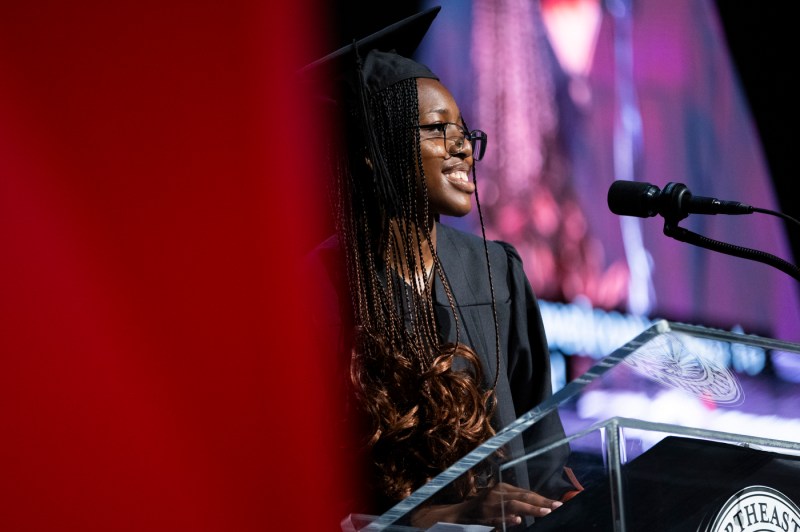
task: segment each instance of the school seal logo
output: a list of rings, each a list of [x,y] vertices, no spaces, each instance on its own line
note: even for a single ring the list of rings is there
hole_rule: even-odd
[[[699,356],[690,349],[675,335],[666,334],[652,340],[624,359],[624,363],[642,376],[668,387],[682,390],[703,400],[720,405],[736,406],[744,400],[744,394],[741,386],[735,375],[725,367],[712,359]]]
[[[800,508],[790,499],[778,490],[765,486],[756,485],[742,489],[729,498],[722,506],[709,526],[699,529],[698,532],[800,532]]]

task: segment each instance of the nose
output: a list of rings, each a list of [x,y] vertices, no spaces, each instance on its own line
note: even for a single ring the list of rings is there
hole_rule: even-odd
[[[456,136],[453,140],[448,147],[448,153],[452,156],[458,156],[466,158],[472,155],[472,143],[468,139],[463,136]]]

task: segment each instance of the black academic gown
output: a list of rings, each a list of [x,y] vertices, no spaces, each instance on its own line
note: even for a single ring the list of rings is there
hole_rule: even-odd
[[[500,339],[500,370],[496,387],[497,407],[492,421],[495,429],[503,428],[552,395],[548,347],[538,304],[523,269],[521,258],[512,245],[498,241],[488,241]],[[456,303],[459,321],[459,341],[468,345],[478,354],[483,366],[484,384],[487,388],[493,384],[497,363],[492,297],[483,238],[437,223],[437,252]],[[343,354],[342,371],[349,362],[349,298],[341,292],[346,285],[337,237],[332,237],[315,249],[311,256],[312,273],[319,285],[314,311],[314,327],[326,345]],[[514,483],[556,499],[576,488],[564,473],[568,451],[564,447],[539,458],[527,468],[517,468]],[[450,342],[456,340],[456,324],[441,280],[434,274],[434,302],[441,339]],[[526,436],[525,447],[538,448],[565,435],[558,415],[551,415],[538,422]],[[516,440],[508,451],[516,455],[522,453],[522,442]]]
[[[523,269],[522,260],[514,247],[504,242],[488,241],[500,339],[500,369],[496,388],[497,406],[493,421],[496,430],[502,429],[552,395],[549,352],[538,303]],[[439,224],[437,230],[437,253],[456,301],[462,336],[460,340],[473,348],[479,356],[484,368],[485,386],[491,386],[496,368],[495,330],[492,309],[492,297],[482,238]],[[568,457],[568,450],[564,446],[529,464],[530,479],[524,469],[517,469],[514,483],[559,500],[565,492],[577,489],[564,474],[563,467]],[[524,443],[528,451],[540,448],[565,436],[559,417],[555,414],[542,419],[526,432]],[[448,341],[455,341],[455,323],[441,281],[435,276],[434,299],[440,334]],[[515,439],[508,450],[516,457],[523,453],[522,441]]]

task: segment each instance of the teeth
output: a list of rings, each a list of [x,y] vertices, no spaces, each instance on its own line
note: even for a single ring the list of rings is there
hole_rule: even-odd
[[[450,177],[459,180],[463,181],[467,181],[468,179],[467,173],[463,171],[454,171],[449,174]]]

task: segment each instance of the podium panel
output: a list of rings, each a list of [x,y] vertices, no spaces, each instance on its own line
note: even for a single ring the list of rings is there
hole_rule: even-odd
[[[349,516],[342,524],[343,531],[519,531],[634,531],[749,532],[757,530],[800,531],[800,375],[800,345],[762,337],[664,321],[660,321],[600,361],[595,366],[380,516]],[[546,517],[528,518],[518,525],[506,525],[502,515],[459,518],[464,522],[415,525],[428,509],[459,503],[458,493],[468,474],[487,490],[499,482],[527,488],[552,498],[546,487],[555,459],[566,466],[584,489]],[[566,433],[551,437],[543,429],[551,416],[560,416]],[[752,370],[761,363],[761,372]]]
[[[612,532],[618,530],[662,532],[674,531],[711,532],[726,528],[710,528],[723,508],[736,494],[753,487],[766,487],[791,501],[800,501],[800,457],[789,453],[751,446],[742,442],[734,443],[670,434],[633,460],[620,465],[617,479],[599,470],[595,477],[587,480],[584,491],[562,508],[528,528],[537,531],[570,531],[591,530]],[[747,508],[748,504],[741,504],[740,526],[732,527],[728,531],[757,530],[773,530],[763,527],[764,523],[777,525],[784,530],[800,530],[800,514],[779,512],[773,520],[775,503],[763,510],[760,505]],[[626,420],[619,420],[620,424],[612,422],[608,428],[624,433]]]

